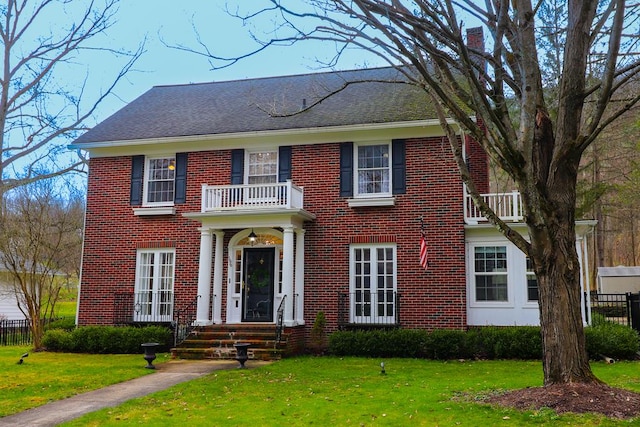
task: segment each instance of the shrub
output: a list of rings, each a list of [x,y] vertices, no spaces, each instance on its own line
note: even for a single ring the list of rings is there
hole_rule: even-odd
[[[167,328],[159,326],[135,327],[91,326],[84,326],[69,332],[57,329],[47,331],[44,336],[43,343],[47,350],[55,351],[104,354],[108,353],[115,354],[136,354],[142,352],[141,344],[147,342],[156,342],[160,344],[159,351],[167,351],[172,341],[172,332]]]
[[[329,337],[329,352],[334,355],[347,356],[392,357],[424,357],[428,332],[423,330],[399,329],[391,329],[389,330],[376,330],[340,331],[332,333]]]
[[[533,359],[540,359],[542,355],[542,345],[540,331],[540,327],[528,326],[523,326],[501,327],[489,326],[471,329],[467,332],[469,343],[469,347],[473,349],[473,355],[475,358],[488,359],[520,359],[524,360]]]
[[[604,322],[594,326],[585,328],[586,342],[587,351],[590,358],[596,360],[606,356],[615,359],[630,359],[635,358],[640,346],[638,333],[633,329],[626,326],[608,322]]]
[[[461,359],[468,358],[470,354],[466,332],[458,330],[435,330],[428,334],[426,342],[425,357],[438,360]]]
[[[335,332],[329,336],[329,352],[334,355],[347,356],[386,357],[410,357],[436,359],[440,360],[477,358],[482,359],[507,359],[540,360],[542,356],[542,341],[539,327],[529,326],[512,327],[485,327],[473,328],[467,331],[455,330],[435,330],[431,332],[424,330],[396,329],[388,330],[348,331]],[[586,327],[587,350],[591,358],[598,359],[603,355],[616,359],[634,359],[640,347],[638,332],[625,326],[605,322],[593,327]]]

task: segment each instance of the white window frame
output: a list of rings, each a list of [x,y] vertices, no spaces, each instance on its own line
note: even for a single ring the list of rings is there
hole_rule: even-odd
[[[168,155],[148,157],[145,158],[144,173],[143,196],[143,206],[151,207],[164,206],[174,206],[175,194],[176,189],[175,186],[175,176],[176,158],[175,154],[170,154]],[[170,200],[164,201],[149,201],[150,194],[149,193],[149,184],[153,181],[164,181],[160,179],[156,180],[151,180],[151,162],[155,160],[165,160],[169,160],[169,164],[173,163],[173,187],[172,191],[173,195]],[[163,180],[168,182],[170,180]]]
[[[391,141],[369,141],[365,143],[355,143],[354,145],[354,165],[353,163],[354,198],[389,198],[393,197],[392,191],[393,187],[392,177],[393,173],[392,168],[392,150]],[[360,185],[359,174],[360,170],[359,163],[359,154],[360,148],[370,147],[371,146],[387,146],[387,163],[386,167],[376,168],[377,169],[381,169],[386,168],[388,179],[388,191],[375,193],[364,192],[360,192]]]
[[[487,242],[470,245],[469,259],[470,269],[470,284],[471,298],[470,302],[471,306],[482,307],[497,307],[512,306],[513,300],[512,284],[513,280],[511,276],[513,267],[511,260],[512,256],[510,246],[504,243],[493,243]],[[476,272],[475,261],[475,252],[476,248],[486,248],[489,247],[501,247],[505,248],[506,260],[505,258],[506,268],[504,271],[481,272]],[[478,300],[476,280],[477,276],[504,276],[506,279],[506,284],[507,300]]]
[[[274,184],[278,182],[279,164],[279,152],[278,148],[265,148],[258,150],[245,150],[245,154],[244,181],[247,184],[258,185],[261,183],[251,183],[250,181],[251,177],[259,177],[274,176],[275,180],[271,183],[266,184]],[[251,159],[252,155],[261,154],[265,153],[271,153],[275,154],[275,172],[272,174],[251,174]]]
[[[136,259],[136,265],[134,315],[134,322],[169,322],[173,320],[175,272],[176,261],[174,248],[161,248],[159,249],[138,249]],[[162,265],[163,255],[171,255],[170,263]],[[144,265],[145,257],[153,254],[153,262]],[[146,271],[147,265],[152,271]]]
[[[354,244],[350,246],[350,254],[349,263],[350,267],[349,318],[350,323],[361,324],[393,324],[398,307],[397,304],[397,247],[395,243],[386,243],[382,244]],[[385,287],[381,289],[378,282],[378,263],[385,260],[379,260],[377,252],[378,249],[392,249],[392,270],[390,279],[392,282],[392,288]],[[356,251],[369,250],[371,255],[369,262],[370,268],[368,276],[370,280],[369,294],[368,297],[364,286],[358,286],[358,270],[357,266]],[[391,291],[393,296],[392,307],[392,315],[378,313],[380,303],[379,298],[380,292],[384,292],[385,301],[383,301],[384,307],[387,307],[389,303],[386,298],[389,291]],[[363,308],[368,303],[370,310],[369,315],[363,314],[358,307]],[[362,292],[362,298],[359,302],[358,293]]]

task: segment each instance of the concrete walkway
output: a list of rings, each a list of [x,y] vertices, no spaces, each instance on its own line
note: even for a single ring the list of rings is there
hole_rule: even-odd
[[[215,370],[230,369],[236,369],[239,365],[235,360],[172,360],[168,362],[156,365],[157,369],[153,374],[148,375],[93,391],[77,395],[67,399],[57,401],[16,414],[0,418],[0,427],[11,426],[27,426],[31,427],[52,426],[77,418],[85,414],[109,407],[114,407],[126,401],[166,389],[174,385],[201,377]],[[246,367],[251,368],[263,365],[270,362],[248,361]]]

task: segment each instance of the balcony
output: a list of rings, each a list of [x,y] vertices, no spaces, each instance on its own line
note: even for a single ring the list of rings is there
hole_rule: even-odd
[[[517,190],[510,193],[490,193],[481,195],[484,200],[489,206],[503,221],[512,222],[519,222],[523,221],[523,211],[520,193]],[[488,221],[475,205],[470,195],[465,194],[465,199],[464,212],[466,224],[476,224]]]
[[[248,210],[303,209],[303,188],[293,185],[291,180],[280,183],[258,184],[232,185],[215,186],[207,185],[202,185],[202,213],[238,210]]]

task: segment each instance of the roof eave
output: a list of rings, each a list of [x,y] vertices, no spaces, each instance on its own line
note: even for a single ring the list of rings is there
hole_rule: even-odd
[[[153,146],[158,149],[165,146],[176,144],[187,146],[207,141],[210,150],[210,142],[217,142],[217,148],[244,148],[251,146],[251,142],[265,144],[272,140],[281,144],[296,140],[306,144],[348,141],[370,140],[372,136],[379,134],[381,139],[391,133],[397,133],[399,137],[413,137],[426,136],[436,132],[442,135],[439,120],[433,119],[411,121],[337,126],[258,131],[216,134],[122,140],[101,141],[82,143],[72,143],[68,148],[84,150],[91,152],[109,149],[123,149],[144,146]],[[451,119],[450,124],[456,124]]]

